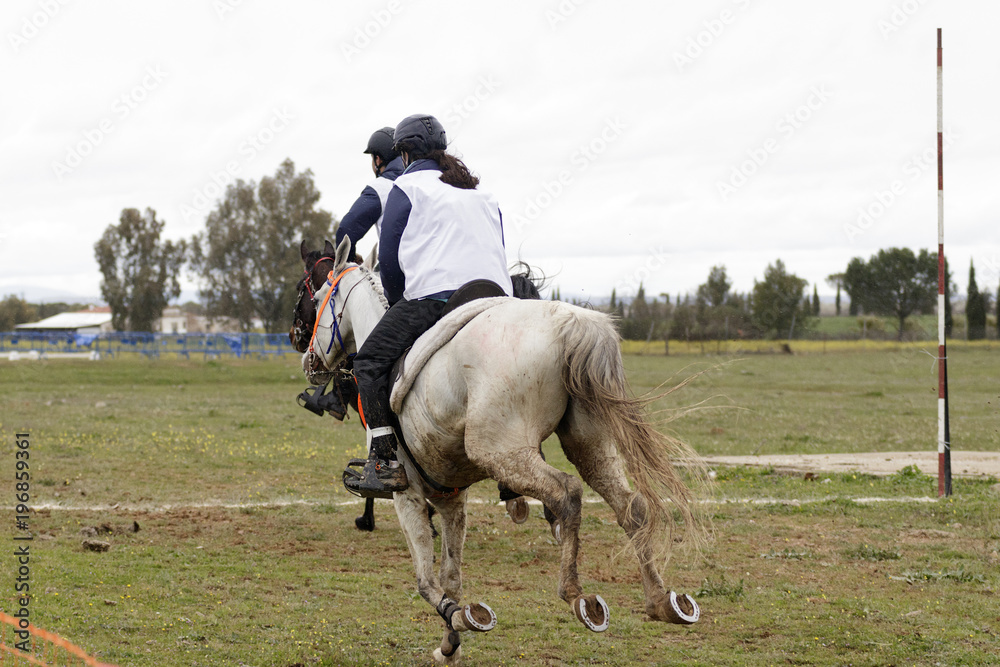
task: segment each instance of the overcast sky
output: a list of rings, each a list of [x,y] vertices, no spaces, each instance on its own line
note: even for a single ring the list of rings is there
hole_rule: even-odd
[[[1000,156],[999,3],[994,0],[839,0],[723,0],[687,2],[381,0],[357,2],[234,0],[5,0],[0,11],[0,157],[0,294],[98,296],[100,279],[92,246],[125,207],[153,208],[165,222],[167,238],[187,238],[201,230],[229,171],[249,181],[273,174],[285,158],[314,173],[324,210],[343,216],[371,175],[364,146],[371,131],[414,113],[432,113],[443,121],[452,147],[501,201],[509,256],[540,267],[568,299],[633,294],[641,279],[649,294],[693,292],[717,263],[725,265],[736,289],[747,292],[776,258],[829,296],[826,275],[843,270],[849,260],[891,246],[936,247],[936,28],[944,30],[945,248],[961,293],[965,291],[970,258],[975,260],[979,285],[994,291],[1000,278],[1000,203],[996,157]],[[185,279],[186,296],[194,296],[197,284]]]

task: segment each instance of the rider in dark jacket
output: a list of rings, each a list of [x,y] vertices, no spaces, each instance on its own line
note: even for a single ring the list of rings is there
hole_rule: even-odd
[[[357,242],[375,225],[376,236],[380,238],[382,221],[387,198],[395,180],[402,172],[404,167],[399,153],[395,150],[393,136],[394,128],[385,127],[373,132],[364,153],[372,155],[372,168],[376,178],[363,189],[361,194],[341,221],[336,234],[336,246],[346,236],[351,239],[351,257],[355,256]]]
[[[346,235],[351,241],[350,257],[355,258],[357,242],[374,226],[379,237],[387,198],[395,180],[403,171],[402,159],[394,146],[393,134],[395,128],[385,127],[375,131],[370,137],[364,153],[371,155],[371,167],[376,177],[363,189],[361,194],[339,224],[336,235],[337,245]],[[355,403],[357,392],[356,384],[349,375],[338,373],[332,378],[333,386],[329,393],[323,394],[322,388],[305,391],[299,395],[301,405],[320,416],[327,413],[342,421],[346,415],[347,405]]]

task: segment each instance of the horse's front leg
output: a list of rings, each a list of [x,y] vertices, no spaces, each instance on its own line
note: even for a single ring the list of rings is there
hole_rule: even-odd
[[[356,528],[363,531],[374,531],[374,499],[368,498],[365,502],[363,515],[355,518]]]
[[[442,554],[440,570],[440,579],[446,596],[456,601],[461,598],[462,590],[462,575],[461,571],[464,542],[466,538],[466,512],[467,492],[463,491],[452,498],[434,501],[433,504],[442,518]]]
[[[394,494],[394,504],[415,566],[419,594],[441,615],[445,625],[445,632],[441,647],[435,650],[433,656],[439,664],[456,665],[461,659],[460,633],[467,631],[485,632],[496,626],[496,617],[490,608],[483,604],[459,605],[462,584],[461,575],[461,557],[465,534],[465,493],[439,504],[438,509],[442,519],[442,549],[441,580],[435,575],[432,524],[428,521],[425,500],[417,485],[412,485],[406,492]]]
[[[445,594],[434,573],[434,547],[431,526],[426,513],[426,502],[417,485],[411,485],[406,491],[394,494],[394,506],[413,561],[417,579],[418,591],[425,600],[433,606]]]

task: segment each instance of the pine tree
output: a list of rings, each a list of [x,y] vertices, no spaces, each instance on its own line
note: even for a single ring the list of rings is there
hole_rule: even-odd
[[[818,317],[820,313],[820,301],[819,299],[816,285],[814,285],[814,291],[812,299],[812,314]]]
[[[976,282],[974,264],[970,259],[970,266],[968,290],[966,307],[967,329],[967,340],[980,340],[985,338],[986,320],[986,312],[985,293],[981,293]]]
[[[950,270],[948,267],[947,259],[945,259],[945,313],[944,317],[945,333],[946,338],[951,338],[953,329],[953,317],[951,296],[952,292],[952,279]]]

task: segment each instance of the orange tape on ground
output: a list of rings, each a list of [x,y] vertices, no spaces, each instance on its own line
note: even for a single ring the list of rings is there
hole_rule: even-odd
[[[110,664],[101,662],[90,656],[80,648],[56,634],[29,624],[27,630],[32,636],[44,640],[83,661],[89,667],[117,667]],[[41,661],[32,654],[23,652],[0,642],[0,651],[15,655],[18,660],[23,660],[29,663],[46,667],[55,667],[49,663]],[[18,619],[0,611],[0,622],[10,625],[16,628],[20,628]],[[0,652],[0,663],[6,662],[4,654]],[[46,652],[43,646],[42,651]]]

